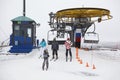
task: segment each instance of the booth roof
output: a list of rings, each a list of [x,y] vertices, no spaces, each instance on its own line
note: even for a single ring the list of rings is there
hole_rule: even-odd
[[[25,16],[20,16],[18,17],[17,17],[11,20],[12,21],[35,21],[33,20],[32,19]]]

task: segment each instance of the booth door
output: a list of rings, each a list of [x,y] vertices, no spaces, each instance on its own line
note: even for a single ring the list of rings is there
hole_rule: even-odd
[[[21,43],[24,45],[32,45],[32,29],[28,27],[23,27],[25,28],[21,28]]]

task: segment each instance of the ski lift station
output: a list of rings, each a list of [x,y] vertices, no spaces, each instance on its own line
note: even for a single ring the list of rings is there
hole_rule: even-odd
[[[99,34],[95,32],[95,22],[101,23],[99,22],[103,21],[108,20],[112,18],[111,14],[110,16],[110,11],[106,9],[100,8],[92,8],[84,7],[80,8],[72,8],[60,10],[55,13],[51,12],[49,14],[50,22],[49,20],[49,25],[51,29],[47,34],[47,40],[49,45],[50,45],[55,37],[59,44],[64,44],[65,40],[69,37],[75,47],[81,48],[82,39],[83,41],[84,39],[83,43],[93,43],[97,44],[99,41]],[[25,0],[23,0],[23,16],[19,16],[11,20],[12,22],[12,33],[10,36],[10,43],[11,47],[9,51],[11,53],[27,53],[31,52],[34,47],[36,47],[36,28],[37,24],[39,26],[34,20],[28,17],[26,17],[25,10]],[[93,31],[89,32],[87,30],[93,25],[94,27]]]
[[[49,30],[48,32],[48,36],[51,36],[51,33],[53,33],[54,37],[55,38],[58,40],[59,44],[64,44],[65,41],[67,37],[69,37],[73,44],[73,46],[80,48],[81,48],[81,43],[83,38],[84,41],[82,42],[87,43],[98,43],[99,41],[99,34],[95,32],[95,22],[99,22],[111,19],[113,17],[110,15],[110,11],[106,9],[100,8],[88,8],[82,7],[84,8],[72,8],[60,10],[55,13],[52,12],[49,14],[50,18],[49,24],[51,28],[50,32]],[[89,32],[86,31],[93,25],[94,25],[94,27],[93,31]],[[48,44],[51,44],[52,40],[52,39],[48,37]],[[54,33],[55,31],[56,33],[55,35]]]

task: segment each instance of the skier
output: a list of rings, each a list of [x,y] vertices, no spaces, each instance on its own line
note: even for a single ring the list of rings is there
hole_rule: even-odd
[[[40,47],[40,54],[39,58],[43,56],[43,53],[46,47],[46,42],[43,38],[39,45]]]
[[[56,61],[58,59],[58,55],[59,45],[55,38],[54,37],[51,48],[52,50],[52,59],[54,59],[54,55],[56,55],[56,59],[55,57]]]
[[[71,43],[70,38],[66,38],[68,39],[65,41],[66,53],[66,63],[68,60],[68,52],[69,50],[70,60],[71,62],[72,60],[72,54],[71,50],[72,42]]]
[[[46,49],[45,48],[43,55],[44,60],[42,65],[42,69],[43,71],[46,65],[46,70],[48,70],[49,64],[48,60],[49,56],[48,50]]]

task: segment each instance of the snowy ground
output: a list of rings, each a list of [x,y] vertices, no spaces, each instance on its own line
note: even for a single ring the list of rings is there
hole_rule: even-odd
[[[72,48],[73,57],[73,61],[71,63],[70,61],[66,62],[65,59],[65,51],[64,46],[60,46],[59,53],[59,59],[56,61],[49,61],[49,67],[48,71],[42,71],[41,65],[42,66],[43,59],[39,59],[39,52],[41,52],[37,49],[34,49],[30,54],[24,55],[0,55],[0,80],[120,80],[120,75],[119,77],[120,71],[120,51],[100,50],[95,50],[89,51],[79,50],[79,57],[82,59],[83,63],[84,64],[80,64],[76,59],[75,54],[75,48]],[[51,59],[51,50],[50,46],[48,46],[50,57]],[[93,70],[91,65],[94,64],[96,68],[96,69]],[[86,67],[86,63],[87,61],[90,67]]]

